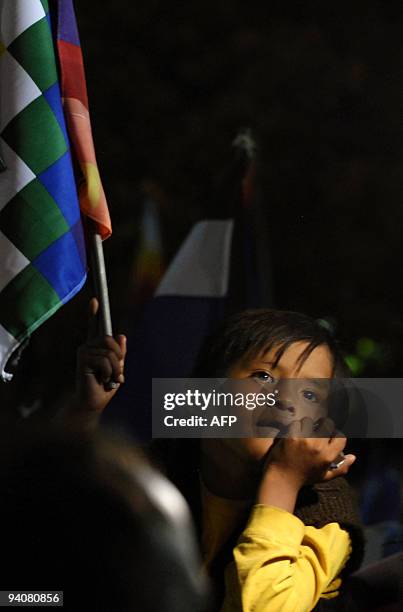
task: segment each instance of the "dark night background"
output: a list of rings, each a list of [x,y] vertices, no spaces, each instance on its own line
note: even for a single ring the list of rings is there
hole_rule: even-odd
[[[75,1],[85,62],[96,150],[115,232],[105,245],[115,330],[128,332],[135,284],[133,262],[138,246],[143,182],[152,182],[162,194],[159,199],[166,263],[171,258],[194,221],[202,218],[212,198],[219,174],[231,155],[231,142],[241,126],[252,126],[260,144],[260,187],[269,229],[267,237],[271,252],[275,307],[331,318],[347,353],[355,355],[359,338],[371,338],[376,344],[361,364],[360,375],[401,376],[403,328],[403,281],[401,277],[403,206],[403,11],[399,2],[363,1],[330,3],[317,1],[264,3],[253,1],[194,0],[184,3],[157,0]],[[51,396],[71,381],[76,347],[85,334],[87,289],[35,333],[21,360],[20,371],[6,393],[35,395],[37,388],[47,389]]]
[[[125,0],[101,3],[75,2],[85,57],[97,152],[114,223],[114,236],[106,246],[110,270],[114,314],[119,318],[124,305],[130,261],[121,254],[134,252],[139,211],[139,185],[144,178],[154,180],[166,194],[163,226],[168,260],[195,219],[201,218],[213,191],[216,177],[231,154],[230,144],[240,125],[253,127],[260,143],[260,184],[268,220],[276,307],[300,310],[319,317],[333,317],[346,350],[354,354],[356,341],[363,336],[380,342],[382,357],[365,365],[367,375],[400,376],[403,338],[402,282],[401,278],[403,207],[403,11],[399,2],[257,2],[194,0],[190,3]]]

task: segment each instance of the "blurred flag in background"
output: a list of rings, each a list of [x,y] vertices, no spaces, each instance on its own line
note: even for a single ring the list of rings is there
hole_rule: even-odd
[[[126,383],[115,397],[104,417],[106,422],[118,423],[140,439],[147,440],[151,434],[151,385],[153,377],[187,377],[191,375],[201,346],[225,315],[237,310],[249,307],[268,306],[272,305],[268,260],[268,239],[264,224],[255,208],[259,206],[254,186],[256,169],[254,142],[249,132],[242,132],[234,143],[233,157],[224,172],[219,186],[210,203],[211,217],[195,224],[166,271],[153,298],[145,309],[143,317],[129,338],[126,365]]]
[[[162,231],[160,220],[160,208],[165,202],[164,192],[152,181],[144,181],[142,185],[143,199],[143,207],[140,220],[138,245],[132,271],[132,293],[130,301],[134,309],[140,310],[152,296],[164,272],[164,253]]]

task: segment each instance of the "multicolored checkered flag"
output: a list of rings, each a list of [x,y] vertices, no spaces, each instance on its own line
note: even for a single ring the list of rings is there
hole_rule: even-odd
[[[0,0],[0,157],[4,163],[0,165],[0,369],[3,379],[11,378],[4,368],[10,355],[35,329],[78,292],[86,279],[86,264],[82,225],[59,87],[47,0]]]
[[[59,62],[61,91],[64,111],[70,140],[79,171],[78,191],[81,211],[94,222],[97,233],[104,239],[108,238],[112,231],[109,212],[97,165],[92,134],[83,59],[73,4],[73,0],[52,0],[57,18],[57,25],[56,40]]]

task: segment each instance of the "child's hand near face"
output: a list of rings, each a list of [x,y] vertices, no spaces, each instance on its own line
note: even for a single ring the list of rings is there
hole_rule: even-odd
[[[355,460],[354,455],[346,455],[344,463],[338,469],[330,469],[330,465],[336,460],[345,447],[347,438],[341,437],[333,437],[334,427],[332,421],[325,419],[319,429],[314,430],[314,423],[312,419],[305,418],[300,421],[294,421],[289,429],[287,437],[278,441],[269,453],[262,480],[258,492],[257,503],[276,506],[293,513],[299,491],[304,485],[331,479],[347,473],[349,468]]]

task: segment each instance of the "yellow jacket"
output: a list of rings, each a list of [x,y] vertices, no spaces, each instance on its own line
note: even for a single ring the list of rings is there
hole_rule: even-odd
[[[336,523],[330,523],[320,529],[305,526],[296,516],[274,506],[254,505],[251,510],[247,526],[243,531],[233,552],[233,560],[227,567],[225,573],[225,599],[220,612],[306,612],[314,608],[320,597],[331,598],[336,597],[342,581],[338,577],[351,552],[350,536]],[[246,506],[243,502],[235,502],[215,496],[202,487],[203,511],[202,543],[205,562],[208,567],[226,540],[230,531],[242,520]]]

